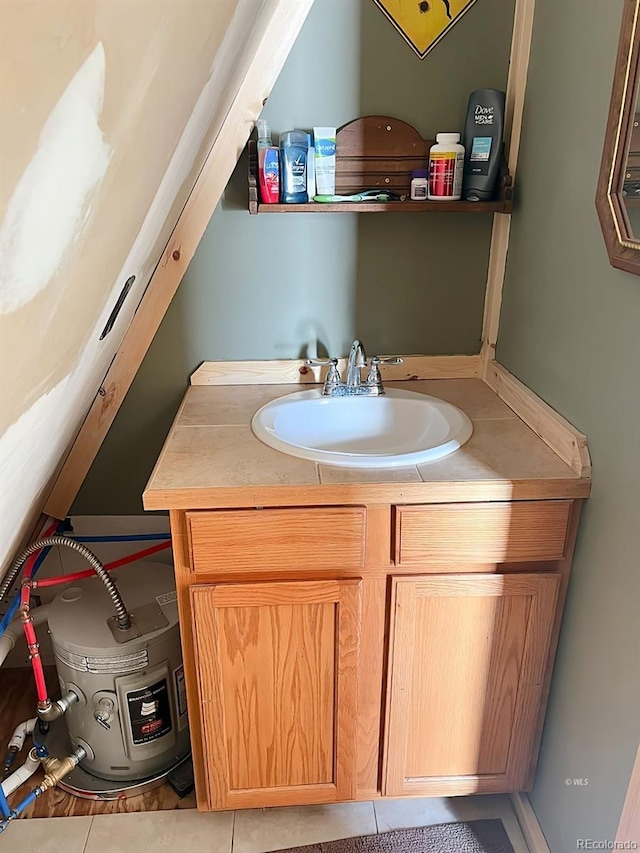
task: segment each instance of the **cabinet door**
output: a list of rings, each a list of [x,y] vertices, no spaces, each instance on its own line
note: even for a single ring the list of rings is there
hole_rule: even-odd
[[[355,797],[356,676],[360,621],[360,579],[322,581],[205,585],[192,587],[191,594],[207,776],[209,806],[213,808],[241,808],[329,802]]]
[[[388,795],[442,795],[521,790],[529,769],[555,612],[559,575],[554,573],[514,575],[448,575],[394,578],[384,758],[384,793]]]

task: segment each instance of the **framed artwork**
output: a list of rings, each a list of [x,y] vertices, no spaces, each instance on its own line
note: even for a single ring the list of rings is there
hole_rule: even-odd
[[[375,3],[409,45],[422,60],[477,0],[374,0]]]
[[[596,196],[596,206],[610,262],[615,267],[640,275],[640,0],[625,0],[608,120],[606,127],[604,147]]]

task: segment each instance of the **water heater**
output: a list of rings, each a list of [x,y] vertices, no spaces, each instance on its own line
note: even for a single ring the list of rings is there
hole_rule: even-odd
[[[63,696],[71,689],[79,698],[64,715],[73,747],[82,746],[88,755],[80,766],[87,772],[102,779],[117,781],[144,779],[172,767],[189,753],[186,697],[181,652],[174,576],[172,567],[158,562],[144,561],[112,573],[132,618],[131,628],[124,631],[117,626],[111,601],[100,579],[91,577],[66,589],[51,603],[48,621],[54,649],[56,666]]]

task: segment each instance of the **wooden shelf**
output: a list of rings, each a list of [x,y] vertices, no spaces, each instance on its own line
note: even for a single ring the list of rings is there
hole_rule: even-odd
[[[313,202],[302,204],[264,204],[256,202],[254,206],[250,205],[250,213],[381,213],[395,212],[410,213],[425,213],[429,212],[444,213],[464,212],[469,213],[511,213],[513,205],[512,199],[482,202],[460,201],[423,201],[357,202],[322,203]]]
[[[381,116],[370,116],[345,124],[337,133],[336,178],[336,194],[350,195],[364,189],[389,189],[399,195],[409,195],[411,170],[427,168],[431,140],[423,140],[413,127],[397,119]],[[256,144],[254,140],[248,142],[249,164],[249,213],[353,213],[497,213],[510,214],[513,208],[513,186],[506,162],[503,158],[496,200],[482,202],[460,201],[426,201],[354,202],[287,204],[264,204],[259,201]]]

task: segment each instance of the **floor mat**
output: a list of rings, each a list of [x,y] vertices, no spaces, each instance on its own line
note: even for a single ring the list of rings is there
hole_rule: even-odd
[[[287,849],[276,853],[515,853],[500,819],[492,819],[457,823],[442,824],[394,831],[376,835],[363,836]]]

